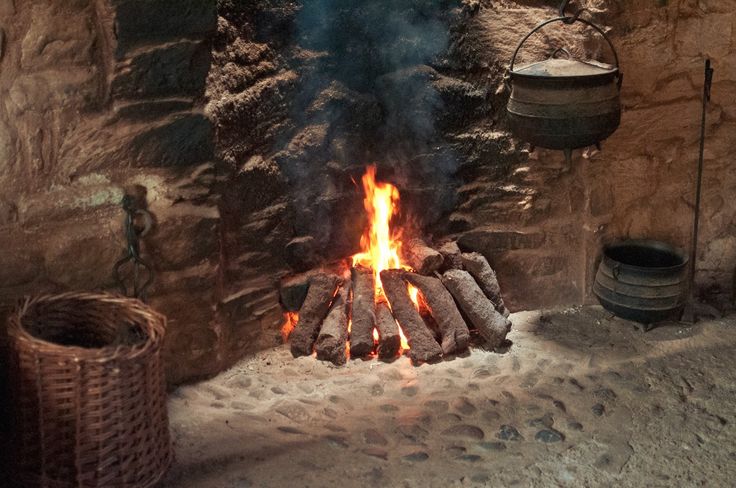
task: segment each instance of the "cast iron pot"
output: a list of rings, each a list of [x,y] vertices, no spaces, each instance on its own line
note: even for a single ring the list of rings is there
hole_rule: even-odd
[[[687,270],[688,256],[681,250],[663,242],[651,240],[629,240],[607,246],[597,272],[593,290],[603,307],[619,317],[646,324],[667,320],[676,320],[680,318],[685,304],[687,292]]]
[[[544,22],[531,31],[519,44],[511,60],[508,75],[512,91],[507,107],[509,126],[514,136],[534,146],[565,151],[568,158],[572,149],[596,145],[614,133],[620,124],[621,116],[620,92],[622,75],[619,70],[618,56],[613,45],[600,27],[578,16],[582,11],[572,17],[562,16]],[[579,22],[593,28],[608,42],[615,59],[615,66],[593,61],[575,60],[565,48],[557,48],[547,60],[515,68],[515,62],[520,49],[531,36],[544,27],[554,22],[562,22],[568,25]],[[564,54],[566,59],[559,59],[558,54]],[[561,10],[564,14],[565,1]]]

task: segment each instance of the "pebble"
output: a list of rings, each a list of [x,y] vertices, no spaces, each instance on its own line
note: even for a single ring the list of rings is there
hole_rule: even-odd
[[[211,407],[221,409],[221,408],[225,408],[226,405],[222,402],[218,401],[215,401],[210,404]]]
[[[388,452],[384,449],[377,448],[373,447],[365,448],[360,451],[369,456],[385,460],[389,459],[388,458]]]
[[[540,431],[535,435],[535,439],[541,442],[548,443],[554,443],[563,441],[565,439],[564,435],[560,432],[553,429],[545,429]]]
[[[254,405],[244,402],[240,401],[232,401],[231,404],[231,408],[232,408],[236,410],[251,410],[256,407],[254,407]]]
[[[592,410],[593,414],[599,417],[603,415],[605,412],[605,406],[602,404],[598,403],[594,405],[593,406],[591,410]]]
[[[409,425],[400,425],[397,429],[404,437],[413,443],[418,443],[425,439],[429,435],[429,431],[416,424]]]
[[[480,442],[480,447],[486,450],[493,451],[499,451],[504,450],[508,447],[502,442]]]
[[[244,389],[250,387],[252,383],[252,379],[249,377],[240,375],[242,376],[235,376],[225,381],[225,385],[229,387],[234,389],[236,388],[240,388]]]
[[[388,443],[387,439],[376,429],[368,429],[364,434],[364,439],[367,444],[380,445],[387,445]]]
[[[446,412],[449,408],[449,404],[447,401],[439,400],[431,400],[424,402],[424,406],[429,409],[435,412]]]
[[[562,401],[558,400],[553,400],[553,405],[557,408],[563,412],[567,412],[566,406]]]
[[[328,435],[324,437],[332,447],[348,448],[348,443],[346,438],[341,436],[333,435]]]
[[[508,425],[504,424],[506,425],[502,425],[496,437],[502,440],[515,441],[523,440],[523,436],[519,432],[514,426]]]
[[[585,387],[581,384],[580,384],[578,380],[574,378],[569,378],[569,383],[571,384],[581,391],[585,391]]]
[[[314,387],[311,385],[307,383],[298,383],[297,386],[301,391],[308,394],[314,392]]]
[[[548,413],[543,416],[544,417],[529,420],[528,425],[532,427],[536,427],[539,428],[543,427],[550,428],[554,425],[554,419],[552,413]]]
[[[421,462],[425,461],[429,458],[429,454],[423,451],[418,451],[413,453],[403,456],[403,459],[413,462]]]
[[[383,385],[379,384],[374,384],[371,388],[371,394],[374,396],[378,396],[383,395],[384,391]]]
[[[473,404],[467,397],[459,397],[452,402],[452,407],[460,413],[464,415],[470,415],[476,412],[477,408]]]
[[[458,437],[462,437],[470,439],[481,440],[486,436],[483,430],[475,426],[464,424],[459,424],[461,425],[456,425],[444,430],[442,433],[444,435]]]
[[[290,404],[288,405],[283,405],[277,408],[276,407],[276,412],[294,421],[299,422],[307,421],[310,417],[305,408],[295,404]]]
[[[278,427],[278,430],[285,433],[294,434],[305,434],[304,432],[296,428],[291,427],[287,426],[282,426]]]
[[[278,386],[275,386],[271,388],[271,390],[272,392],[279,395],[283,395],[287,393],[285,390]]]
[[[458,456],[464,454],[467,450],[464,446],[454,445],[453,445],[446,448],[446,451],[451,454],[458,455]]]
[[[406,386],[401,388],[401,391],[403,395],[411,397],[415,396],[418,392],[418,388],[415,386]]]
[[[230,397],[231,393],[228,389],[215,385],[207,385],[202,389],[205,391],[212,394],[216,400],[222,400]]]
[[[608,388],[602,388],[595,391],[594,394],[595,397],[601,400],[611,402],[617,398],[617,396],[614,391]]]
[[[473,378],[478,378],[478,379],[482,378],[486,378],[491,376],[491,372],[487,369],[485,368],[481,368],[475,370],[472,375]]]
[[[462,417],[456,414],[452,413],[447,413],[438,417],[439,422],[447,424],[460,422],[462,421]]]
[[[583,426],[581,423],[574,421],[570,421],[572,422],[568,422],[567,426],[572,430],[578,431],[582,431],[583,430]]]
[[[470,454],[464,454],[466,455],[459,456],[458,459],[464,461],[473,463],[482,460],[482,457],[478,455]]]
[[[487,421],[492,422],[496,420],[500,419],[500,414],[493,410],[487,410],[482,413],[482,418]]]
[[[338,412],[331,408],[327,407],[323,409],[323,411],[324,415],[332,419],[336,419],[338,416]]]

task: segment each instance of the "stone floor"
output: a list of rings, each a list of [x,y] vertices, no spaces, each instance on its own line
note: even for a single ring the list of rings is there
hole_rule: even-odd
[[[672,323],[646,333],[596,307],[515,313],[511,347],[504,355],[479,350],[439,364],[413,367],[405,356],[392,363],[353,361],[339,369],[309,357],[293,360],[285,346],[269,350],[247,360],[210,381],[177,389],[169,401],[177,459],[164,487],[196,488],[288,487],[602,486],[733,486],[736,465],[736,315],[690,327]]]

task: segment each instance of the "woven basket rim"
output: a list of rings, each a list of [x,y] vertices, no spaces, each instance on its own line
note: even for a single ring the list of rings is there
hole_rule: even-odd
[[[166,321],[165,317],[137,299],[106,292],[67,292],[58,294],[46,294],[25,298],[21,302],[7,318],[7,331],[9,337],[23,343],[32,348],[42,350],[47,354],[76,360],[97,361],[105,361],[118,360],[124,358],[132,359],[150,353],[162,342],[166,327]],[[99,348],[88,348],[70,345],[64,345],[49,341],[32,334],[23,326],[23,317],[30,307],[40,303],[64,302],[65,301],[86,301],[102,303],[125,308],[142,318],[138,325],[144,329],[146,339],[135,344],[129,345],[120,344],[110,345]]]

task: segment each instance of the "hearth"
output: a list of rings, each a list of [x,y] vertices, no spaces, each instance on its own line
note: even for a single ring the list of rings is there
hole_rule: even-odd
[[[315,354],[318,359],[344,364],[348,358],[369,358],[374,356],[391,361],[404,351],[415,363],[436,362],[443,357],[465,352],[471,342],[471,329],[476,343],[492,349],[501,347],[511,326],[495,273],[484,256],[478,253],[462,253],[455,242],[446,242],[436,250],[417,237],[411,238],[404,228],[395,224],[400,205],[400,190],[391,183],[377,181],[375,166],[369,166],[362,178],[363,204],[368,224],[361,238],[361,251],[347,260],[334,264],[331,269],[312,270],[299,276],[289,276],[281,283],[281,303],[286,309],[282,335],[289,343],[294,357]]]

